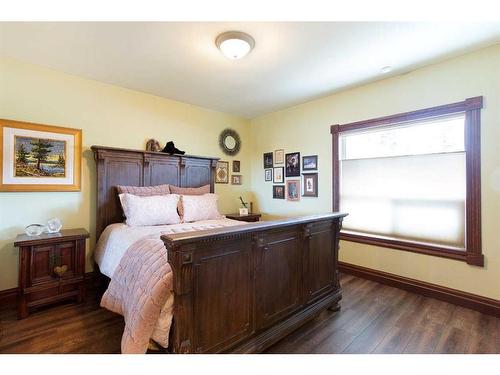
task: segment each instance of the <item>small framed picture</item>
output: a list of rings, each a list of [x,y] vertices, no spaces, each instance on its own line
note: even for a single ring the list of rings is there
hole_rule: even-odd
[[[229,162],[221,161],[217,161],[216,169],[215,182],[215,183],[226,184],[229,182]]]
[[[288,177],[300,177],[300,154],[299,152],[296,152],[292,153],[287,153],[285,159],[286,163],[285,168],[285,176]]]
[[[273,169],[274,183],[284,183],[284,167],[274,167]]]
[[[274,155],[274,164],[278,165],[283,164],[284,164],[284,150],[282,149],[278,149],[280,150],[275,150]]]
[[[299,201],[300,199],[300,195],[301,191],[300,186],[300,180],[288,180],[286,183],[286,196],[288,201]]]
[[[270,169],[265,169],[265,181],[268,182],[272,181],[273,179],[273,169],[269,168]]]
[[[285,186],[283,185],[273,185],[273,198],[276,199],[285,199]]]
[[[264,168],[272,168],[273,166],[273,152],[268,152],[270,153],[265,153],[263,154]]]
[[[231,178],[231,184],[234,185],[241,185],[242,183],[242,176],[240,175],[232,175]]]
[[[304,171],[309,170],[317,170],[318,168],[318,156],[316,155],[313,155],[309,156],[304,156],[302,160],[302,168]]]
[[[318,197],[318,174],[316,173],[306,173],[308,174],[303,174],[303,181],[304,191],[302,196],[305,197]]]
[[[240,171],[240,161],[235,160],[232,162],[233,172],[234,173],[239,173]]]

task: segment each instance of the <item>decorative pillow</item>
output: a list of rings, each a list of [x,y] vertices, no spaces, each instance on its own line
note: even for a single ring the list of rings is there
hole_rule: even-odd
[[[210,194],[198,195],[191,195],[193,196],[186,195],[182,196],[183,218],[183,222],[192,222],[201,220],[220,219],[224,217],[218,212],[217,204],[218,196],[215,194],[208,193]]]
[[[192,188],[178,187],[173,185],[169,185],[171,194],[172,193],[182,195],[198,195],[209,194],[210,192],[210,185],[206,185],[196,188]],[[183,219],[183,215],[182,196],[180,202],[179,200],[178,208],[178,212],[180,216],[182,221],[184,221]]]
[[[185,195],[201,195],[210,193],[210,185],[205,185],[197,188],[193,188],[179,187],[173,185],[169,185],[170,189],[170,192],[174,194]]]
[[[169,184],[163,184],[165,185],[147,186],[142,187],[134,186],[126,186],[118,185],[117,188],[118,194],[130,194],[138,196],[150,196],[163,195],[170,194]]]
[[[173,194],[149,196],[138,196],[130,194],[120,194],[119,196],[126,219],[126,224],[130,226],[147,226],[156,225],[175,224],[180,223],[180,218],[177,212],[177,206],[179,199],[179,195]]]

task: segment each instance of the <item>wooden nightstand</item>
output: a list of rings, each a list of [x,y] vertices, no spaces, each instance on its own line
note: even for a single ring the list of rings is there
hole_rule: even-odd
[[[225,216],[229,219],[241,221],[250,222],[257,222],[260,220],[261,214],[252,213],[250,214],[241,216],[237,213],[235,214],[226,214]]]
[[[85,265],[85,242],[90,234],[84,229],[67,229],[54,234],[44,233],[39,236],[28,236],[24,234],[18,235],[13,246],[19,247],[19,280],[18,303],[18,320],[27,317],[31,309],[68,299],[74,299],[78,302],[83,302],[85,295],[84,275]]]

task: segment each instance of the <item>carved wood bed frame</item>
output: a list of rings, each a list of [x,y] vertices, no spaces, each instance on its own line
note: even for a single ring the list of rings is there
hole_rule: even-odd
[[[162,236],[173,272],[174,318],[170,332],[169,351],[175,353],[213,353],[224,352],[247,353],[261,352],[327,308],[335,310],[340,308],[341,292],[338,275],[338,246],[341,223],[345,213],[326,214],[268,222],[262,222],[220,229]],[[97,237],[108,224],[124,221],[116,192],[116,185],[146,186],[150,185],[169,184],[185,187],[196,187],[209,184],[214,192],[214,177],[217,158],[190,156],[172,156],[161,153],[93,146],[97,167]]]

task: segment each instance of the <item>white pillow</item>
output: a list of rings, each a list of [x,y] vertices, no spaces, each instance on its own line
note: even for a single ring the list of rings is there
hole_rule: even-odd
[[[124,213],[126,217],[126,224],[130,226],[145,226],[171,224],[175,224],[180,223],[180,218],[177,212],[177,206],[180,196],[176,194],[161,195],[153,196],[138,196],[125,193],[123,194],[119,194],[119,196]]]
[[[218,219],[224,218],[219,212],[217,207],[217,203],[218,197],[216,194],[208,193],[203,195],[183,195],[181,199],[182,204],[183,208],[183,222],[191,222],[203,220]]]

